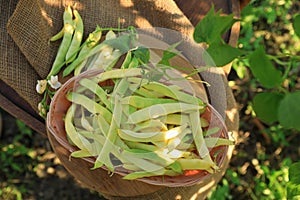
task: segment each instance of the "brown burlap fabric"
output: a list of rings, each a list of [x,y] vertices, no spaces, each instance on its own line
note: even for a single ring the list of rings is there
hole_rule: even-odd
[[[159,27],[164,27],[181,31],[185,33],[190,33],[192,28],[191,24],[172,0],[123,0],[119,1],[115,0],[99,0],[95,1],[91,0],[78,2],[75,1],[67,1],[49,0],[45,1],[39,0],[20,0],[17,5],[11,17],[9,16],[15,6],[8,3],[7,9],[4,2],[2,8],[1,15],[5,15],[6,18],[10,17],[7,25],[3,20],[1,32],[1,38],[5,38],[1,42],[1,48],[10,50],[5,52],[8,54],[1,58],[0,63],[1,79],[3,80],[14,89],[36,109],[40,98],[35,92],[36,79],[45,78],[49,71],[57,50],[59,42],[48,44],[48,39],[62,28],[62,16],[64,9],[64,5],[71,4],[72,6],[76,2],[76,7],[82,16],[85,26],[85,34],[92,32],[98,24],[101,27],[118,27],[118,18],[121,17],[124,22],[122,26],[134,25],[138,27],[148,27],[152,26]]]
[[[187,35],[191,35],[193,31],[193,26],[177,6],[173,0],[92,0],[80,1],[36,0],[1,0],[0,43],[0,78],[11,87],[37,111],[37,105],[41,98],[35,91],[36,80],[45,78],[49,71],[55,56],[59,42],[48,44],[49,38],[60,30],[62,26],[62,17],[65,5],[76,3],[76,9],[78,9],[84,21],[85,27],[85,36],[90,32],[98,25],[102,27],[117,27],[119,16],[124,20],[123,26],[133,25],[139,27],[163,27],[179,31]],[[174,188],[164,188],[150,195],[128,198],[127,199],[174,199],[178,195],[183,199],[203,199],[210,188],[219,181],[222,175],[218,175],[209,186],[204,188],[202,184],[190,187]],[[223,109],[223,114],[226,108],[226,123],[228,130],[236,132],[238,128],[238,116],[235,107],[235,102],[231,91],[227,84],[226,76],[219,69],[216,74],[222,82],[225,96],[218,98],[222,101],[219,106],[219,111]],[[232,147],[228,154],[225,165],[229,162],[232,150]],[[212,94],[218,94],[218,89],[211,89]],[[125,199],[119,197],[105,196],[111,199]]]

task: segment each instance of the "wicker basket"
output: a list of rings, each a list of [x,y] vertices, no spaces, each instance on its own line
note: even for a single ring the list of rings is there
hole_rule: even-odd
[[[96,71],[88,71],[83,73],[79,76],[69,79],[56,94],[52,100],[49,112],[47,118],[47,123],[48,133],[51,137],[49,138],[55,139],[55,145],[52,141],[52,146],[58,155],[60,152],[56,149],[62,148],[66,149],[69,154],[79,149],[77,147],[73,146],[68,142],[64,126],[64,117],[66,112],[71,104],[65,97],[68,91],[75,88],[78,82],[82,78],[91,77],[102,72],[101,71]],[[190,170],[182,175],[176,176],[157,176],[142,178],[133,181],[126,181],[132,185],[132,182],[144,182],[144,183],[156,186],[165,186],[172,187],[189,186],[193,185],[213,174],[200,170]],[[88,177],[108,176],[108,172],[104,166],[101,170],[92,170],[89,168],[82,168],[75,162],[73,162],[74,158],[70,158],[70,160],[64,161],[63,159],[62,164],[78,179],[84,183],[99,185],[106,184],[101,181],[100,183],[94,183],[95,179],[90,181]],[[213,127],[219,127],[220,131],[213,136],[217,137],[228,138],[226,127],[220,115],[209,103],[205,111],[202,115],[210,124]],[[228,146],[220,146],[209,150],[210,150],[211,156],[218,151],[216,162],[218,166],[221,166],[224,159],[227,154]],[[111,178],[118,176],[122,177],[131,172],[121,167],[116,167],[114,174]],[[97,158],[89,157],[87,158],[82,158],[81,160],[87,163],[88,166],[92,166]],[[99,83],[103,86],[112,84],[111,80],[105,82]],[[81,177],[81,174],[90,175]],[[126,180],[121,180],[125,182]]]

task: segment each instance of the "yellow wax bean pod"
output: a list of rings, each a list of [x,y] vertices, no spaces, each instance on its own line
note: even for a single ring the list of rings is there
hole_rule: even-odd
[[[113,91],[110,96],[112,96],[112,100],[113,99],[115,95],[116,97],[116,95],[121,97],[125,96],[128,90],[129,86],[129,82],[128,82],[126,77],[124,78],[118,79],[115,84],[115,87]],[[120,100],[120,104],[122,104],[121,99]]]
[[[129,148],[130,147],[132,149],[140,149],[150,151],[157,151],[159,148],[157,146],[150,144],[139,142],[125,141],[125,144],[127,144]]]
[[[159,93],[157,93],[154,91],[150,91],[142,87],[139,87],[139,85],[132,85],[131,84],[130,89],[133,93],[133,94],[141,96],[147,98],[161,98],[165,96]]]
[[[135,171],[142,171],[142,169],[131,163],[123,163],[122,167],[128,170]]]
[[[188,113],[194,111],[196,111],[202,108],[201,106],[184,103],[167,103],[163,104],[160,104],[154,105],[138,110],[130,115],[128,119],[128,123],[136,124],[137,123],[150,119],[154,119],[159,117],[168,115],[174,113]]]
[[[124,119],[123,123],[124,121],[123,125],[125,122],[126,121],[127,121],[128,116],[137,110],[136,108],[130,105],[126,104],[124,105],[123,103],[122,107],[124,115],[124,116],[123,120]]]
[[[123,177],[123,179],[128,180],[134,180],[140,178],[155,176],[160,176],[164,175],[171,176],[176,176],[180,174],[181,173],[176,172],[172,170],[160,169],[162,170],[154,171],[156,172],[139,171],[134,172],[127,175]]]
[[[100,40],[102,35],[102,30],[97,26],[94,32],[90,33],[88,37],[84,43],[82,48],[81,49],[78,55],[78,57],[82,57],[82,55],[84,55],[88,53]],[[88,59],[85,59],[79,64],[75,67],[74,74],[76,76],[81,73],[88,61]]]
[[[209,136],[217,133],[221,130],[220,129],[219,127],[212,127],[214,128],[210,128],[206,131],[204,133],[205,136]]]
[[[195,154],[191,152],[187,151],[183,151],[175,149],[170,151],[168,149],[164,149],[162,150],[158,150],[163,152],[162,154],[172,159],[187,158],[191,159],[194,158],[198,158],[200,157]]]
[[[157,131],[157,129],[161,131],[167,131],[168,129],[166,125],[159,120],[156,119],[154,120],[151,119],[137,124],[136,123],[136,127],[133,130],[133,131],[138,132],[144,132],[143,130],[145,129],[152,128],[156,129]]]
[[[190,119],[189,118],[188,114],[180,113],[182,114],[170,114],[166,116],[162,117],[162,119],[161,119],[165,124],[180,125],[187,123],[188,123]]]
[[[163,132],[153,132],[143,133],[135,132],[130,130],[118,129],[118,135],[124,140],[125,140],[133,142],[147,142],[158,141],[154,138],[158,139],[156,138],[162,139]],[[159,141],[161,140],[157,140]]]
[[[75,151],[71,153],[71,156],[76,158],[80,158],[85,157],[95,156],[96,155],[92,155],[90,152],[83,150],[77,150],[79,151]]]
[[[200,157],[208,162],[213,166],[216,168],[217,167],[215,163],[211,159],[209,151],[204,140],[203,132],[201,127],[200,116],[198,109],[197,111],[193,112],[190,113],[190,123],[192,131],[194,143],[195,143],[198,153]]]
[[[182,102],[191,104],[196,105],[200,105],[204,106],[203,101],[196,97],[189,94],[185,93],[173,88],[174,87],[169,87],[161,83],[155,82],[151,82],[148,84],[143,85],[143,87],[149,90],[161,93],[162,94],[165,96],[178,100]]]
[[[98,155],[102,149],[104,144],[105,144],[106,138],[103,133],[93,133],[86,131],[82,130],[81,132],[80,130],[81,135],[82,135],[87,138],[91,140],[93,140],[97,142],[98,151]],[[111,143],[110,144],[112,148],[111,153],[118,159],[123,162],[123,161],[125,162],[122,158],[120,152],[123,150],[129,150],[130,148],[119,138],[117,138],[115,142],[115,144]],[[97,156],[96,154],[95,156]]]
[[[128,80],[131,84],[141,86],[145,84],[149,83],[149,80],[143,78],[137,77],[129,77]]]
[[[117,49],[119,49],[121,54],[128,52],[132,47],[131,45],[132,35],[123,35],[114,39],[106,40],[104,41],[92,48],[88,51],[83,53],[74,60],[71,64],[67,66],[63,72],[63,76],[67,76],[68,75],[81,63],[85,60],[94,55],[100,52],[105,48],[109,46],[111,46]]]
[[[141,76],[142,74],[142,69],[138,68],[135,68],[131,69],[117,69],[106,71],[105,72],[98,74],[100,75],[95,76],[95,80],[98,82],[101,82],[110,79],[119,79],[127,77],[137,76]]]
[[[123,104],[129,104],[137,108],[143,108],[151,106],[157,104],[172,103],[176,103],[177,101],[173,99],[155,98],[147,98],[139,96],[133,95],[134,96],[129,96],[122,99],[121,102]]]
[[[81,116],[82,114],[81,119],[81,126],[88,131],[92,131],[90,132],[94,131],[94,127],[92,126],[91,125],[88,120],[87,120],[85,116],[84,109],[85,108],[81,107]]]
[[[173,150],[177,148],[177,146],[181,144],[182,140],[187,134],[191,133],[191,129],[187,128],[184,130],[175,137],[170,139],[167,143],[167,148],[169,151]]]
[[[201,127],[208,127],[209,125],[209,123],[205,118],[201,117],[200,116]]]
[[[132,60],[132,52],[130,51],[128,51],[125,57],[125,59],[122,64],[120,68],[122,69],[126,69],[130,67],[129,66]]]
[[[125,161],[126,160],[128,161],[123,163],[131,163],[135,165],[139,168],[140,168],[145,171],[149,172],[153,172],[157,171],[162,170],[165,168],[161,166],[157,164],[156,164],[151,161],[141,158],[135,156],[126,152],[122,152],[121,154]]]
[[[96,168],[100,167],[104,164],[109,170],[114,171],[114,167],[112,163],[109,155],[110,153],[113,149],[118,136],[117,131],[117,130],[120,126],[121,120],[122,108],[120,102],[120,98],[119,96],[115,96],[114,99],[115,100],[114,103],[113,113],[111,121],[111,125],[110,125],[108,133],[102,150],[98,156],[94,166],[94,168]]]
[[[150,142],[165,141],[175,137],[181,133],[187,126],[187,124],[174,128],[167,131],[161,132],[152,132],[142,133],[136,132],[129,130],[125,130],[119,129],[118,132],[119,135],[122,139],[134,142]]]
[[[100,135],[107,136],[107,135],[109,131],[109,126],[110,126],[103,117],[102,115],[94,115],[93,118],[96,124],[97,124],[97,128],[95,131],[94,129],[95,135]],[[117,137],[115,142],[116,146],[117,146],[122,149],[129,149],[128,145],[124,144],[126,143],[118,137]],[[103,143],[105,141],[105,137],[104,140],[102,138]]]
[[[227,145],[225,146],[231,145],[235,145],[235,141],[228,139],[223,138],[211,137],[207,137],[209,138],[205,138],[205,142],[207,147],[209,148],[213,148],[218,146]]]
[[[179,150],[184,150],[193,151],[191,150],[196,149],[196,145],[195,147],[194,143],[180,143],[176,148]]]
[[[180,158],[176,160],[181,166],[183,170],[205,170],[211,173],[214,173],[215,171],[215,169],[213,165],[209,162],[205,160],[201,159],[190,159]]]
[[[68,137],[74,145],[75,145],[79,148],[84,151],[89,152],[92,154],[90,149],[90,145],[88,140],[81,135],[74,126],[73,124],[73,120],[76,108],[76,104],[75,106],[74,104],[70,106],[66,114],[65,119],[65,129]]]
[[[79,129],[77,129],[78,133],[86,139],[89,143],[89,149],[88,149],[91,155],[93,156],[97,156],[102,149],[103,147],[103,143],[98,140],[96,140],[97,135],[99,135],[100,134],[95,134],[95,131],[93,132],[88,131]]]
[[[104,89],[100,86],[99,86],[97,82],[94,81],[87,78],[85,78],[79,81],[80,85],[81,85],[87,89],[91,91],[98,96],[100,100],[105,106],[107,108],[111,111],[112,111],[112,107],[111,103],[108,99],[108,95]]]
[[[164,154],[162,154],[158,151],[156,152],[139,149],[132,149],[121,152],[123,153],[121,154],[126,157],[126,156],[138,158],[147,160],[152,162],[153,163],[158,165],[164,167],[171,165],[173,162],[174,164],[174,160],[170,158]],[[138,166],[138,164],[134,163],[135,164]]]
[[[103,116],[108,123],[110,123],[112,118],[112,113],[104,107],[94,101],[86,96],[73,92],[71,92],[67,94],[67,99],[72,102],[80,105],[87,109],[90,113],[95,114],[99,114],[103,115]]]
[[[157,147],[161,149],[165,148],[167,145],[167,141],[153,141],[150,143],[152,143]]]
[[[107,44],[103,43],[100,43],[93,48],[88,51],[85,52],[81,54],[71,63],[64,69],[63,74],[64,77],[67,76],[77,67],[85,60],[94,55],[102,50],[102,49],[107,47]]]

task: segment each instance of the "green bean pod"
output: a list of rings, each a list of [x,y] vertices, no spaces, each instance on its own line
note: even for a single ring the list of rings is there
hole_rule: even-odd
[[[65,10],[63,20],[64,18],[64,33],[62,41],[60,45],[55,59],[52,66],[51,70],[48,75],[47,78],[48,80],[52,75],[56,75],[61,69],[64,66],[65,62],[65,57],[70,46],[72,41],[72,37],[74,30],[72,19],[73,14],[70,6],[68,6]]]
[[[132,95],[134,96],[129,96],[122,99],[121,102],[123,104],[128,104],[133,106],[137,108],[143,108],[151,106],[156,104],[173,103],[177,102],[177,101],[172,99],[158,98],[148,98]]]
[[[159,92],[165,96],[178,100],[182,102],[197,105],[203,105],[203,102],[198,98],[189,94],[182,92],[174,88],[170,87],[167,86],[161,83],[155,82],[151,82],[148,84],[143,85],[143,87],[151,91]]]
[[[211,164],[212,167],[216,169],[217,168],[216,164],[212,161],[208,148],[206,145],[204,138],[203,133],[200,122],[200,115],[199,111],[195,111],[197,112],[191,112],[190,115],[190,120],[193,137],[194,142],[196,146],[197,150],[198,153],[201,158]]]
[[[134,142],[154,142],[165,141],[170,139],[176,137],[187,128],[187,124],[180,126],[174,128],[167,131],[149,132],[136,132],[129,130],[118,129],[118,133],[119,135],[122,139]]]
[[[81,80],[80,81],[80,85],[81,85],[87,89],[91,91],[98,96],[100,100],[105,106],[107,108],[111,111],[112,111],[112,107],[111,102],[107,99],[108,95],[104,89],[97,84],[97,83],[92,80],[85,78]]]
[[[102,31],[101,31],[100,27],[96,26],[98,27],[91,33],[90,33],[88,37],[84,43],[83,46],[80,51],[78,55],[78,57],[80,57],[85,54],[86,54],[96,45],[97,45],[100,40],[102,35]],[[74,76],[76,76],[81,73],[85,66],[88,61],[88,59],[85,59],[79,64],[75,67],[74,72]]]
[[[76,92],[71,92],[66,95],[68,100],[76,104],[82,105],[85,108],[91,113],[94,114],[99,114],[103,115],[103,116],[108,123],[110,123],[112,119],[112,113],[105,108],[99,104],[95,102],[91,99],[81,94],[75,93]]]
[[[78,54],[80,46],[82,41],[84,28],[83,22],[81,17],[77,10],[74,10],[73,13],[75,18],[73,23],[75,27],[75,28],[71,43],[66,54],[65,61],[66,59],[66,64],[70,63],[75,59],[77,54]]]
[[[218,146],[227,145],[234,145],[235,143],[236,142],[228,139],[215,137],[207,137],[209,138],[205,138],[205,142],[207,147],[209,148],[213,148]]]
[[[58,40],[62,38],[63,38],[64,32],[64,26],[60,31],[49,39],[50,42],[53,42]]]
[[[177,160],[177,161],[181,166],[183,170],[205,170],[211,173],[214,173],[214,168],[211,163],[206,161],[202,159],[191,159],[181,158]]]
[[[201,106],[183,103],[167,103],[163,104],[158,104],[143,108],[143,109],[138,110],[130,115],[128,119],[128,123],[135,124],[146,120],[151,119],[157,118],[163,116],[167,116],[168,114],[177,113],[190,113],[190,112],[198,110],[202,108]]]

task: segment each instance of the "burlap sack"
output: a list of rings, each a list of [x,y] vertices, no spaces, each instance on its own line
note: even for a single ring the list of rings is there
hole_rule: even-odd
[[[85,36],[90,32],[98,25],[102,27],[117,27],[119,16],[124,20],[123,26],[133,25],[139,27],[163,27],[179,31],[190,36],[193,31],[193,26],[177,6],[173,0],[102,0],[70,1],[48,0],[21,0],[18,2],[15,0],[1,0],[0,48],[1,52],[0,63],[0,78],[11,87],[37,111],[37,105],[41,98],[35,91],[36,80],[45,78],[49,71],[55,56],[59,42],[48,44],[48,39],[62,28],[62,16],[64,9],[64,5],[76,3],[76,7],[79,11],[84,21],[85,27]],[[205,188],[200,185],[182,188],[164,188],[150,195],[128,198],[127,199],[174,199],[177,195],[184,199],[203,199],[211,187],[217,183],[220,179],[222,175],[219,175]],[[233,96],[221,69],[211,76],[217,76],[219,80],[223,80],[223,88],[226,91],[221,99],[228,101],[217,110],[225,113],[224,107],[226,107],[226,123],[228,130],[236,132],[238,128],[238,117]],[[231,157],[232,147],[228,154],[225,165],[226,167]],[[211,95],[218,95],[218,89],[211,89]],[[124,199],[119,197],[105,196],[110,199]],[[225,167],[222,173],[225,173]]]
[[[9,51],[5,53],[18,55],[16,57],[7,56],[1,57],[0,64],[1,78],[13,88],[36,109],[40,98],[35,92],[35,85],[37,79],[45,78],[49,71],[58,48],[59,42],[48,44],[48,39],[62,28],[62,15],[64,10],[64,6],[69,4],[74,5],[76,2],[76,7],[82,16],[85,26],[85,34],[91,33],[98,24],[101,27],[118,27],[118,18],[122,18],[124,22],[122,26],[134,25],[138,27],[148,27],[153,26],[160,27],[164,27],[181,31],[188,34],[191,33],[192,26],[188,19],[187,19],[172,0],[149,0],[139,1],[123,0],[119,1],[115,0],[80,1],[67,1],[49,0],[45,1],[41,0],[21,0],[16,6],[13,14],[9,19],[7,26],[7,32],[3,21],[1,32],[2,37],[7,40],[2,40],[1,47],[5,48],[9,45],[12,52]],[[2,2],[3,8],[2,16],[8,18],[15,5],[8,4],[6,11]],[[19,54],[19,49],[26,59]],[[25,59],[30,63],[24,63]],[[12,57],[14,60],[7,60]],[[11,39],[7,34],[8,31]]]

